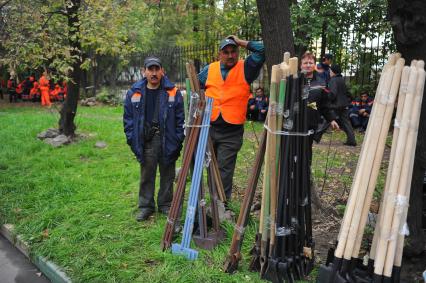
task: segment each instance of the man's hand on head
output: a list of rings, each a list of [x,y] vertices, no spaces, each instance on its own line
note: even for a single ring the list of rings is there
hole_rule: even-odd
[[[234,40],[238,45],[238,46],[246,48],[248,43],[248,41],[243,40],[239,39],[236,35],[229,35],[227,38]]]

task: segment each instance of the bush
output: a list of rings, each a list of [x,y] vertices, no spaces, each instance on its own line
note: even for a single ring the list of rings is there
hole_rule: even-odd
[[[123,103],[122,92],[122,91],[116,88],[112,89],[113,88],[102,87],[101,88],[97,93],[96,97],[96,101],[100,102],[104,104],[113,105],[120,105]]]

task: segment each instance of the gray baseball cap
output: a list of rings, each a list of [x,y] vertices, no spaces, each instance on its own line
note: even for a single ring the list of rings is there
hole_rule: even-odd
[[[225,38],[227,39],[223,39],[220,43],[220,50],[221,50],[225,47],[229,45],[238,46],[238,44],[231,38]]]
[[[152,56],[148,56],[150,57],[146,57],[144,61],[144,67],[147,68],[148,68],[155,65],[161,68],[162,66],[161,61],[158,57]]]

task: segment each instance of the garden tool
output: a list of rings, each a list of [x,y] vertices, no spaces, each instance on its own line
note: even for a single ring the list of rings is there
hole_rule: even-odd
[[[349,269],[350,261],[355,243],[361,216],[368,186],[369,179],[364,176],[370,176],[371,168],[376,161],[374,159],[377,150],[378,140],[380,133],[377,129],[381,129],[386,109],[386,105],[392,104],[395,98],[388,95],[390,91],[392,79],[395,69],[395,63],[399,56],[391,56],[387,69],[381,78],[376,96],[381,103],[375,103],[373,109],[364,142],[355,174],[355,176],[338,239],[338,243],[335,252],[335,257],[332,264],[328,266],[321,266],[318,278],[318,282],[345,282]]]
[[[209,149],[208,154],[210,158],[210,161],[208,165],[209,174],[208,175],[208,184],[209,192],[211,200],[210,201],[212,217],[212,228],[210,232],[205,222],[203,229],[204,233],[193,237],[194,243],[199,247],[203,249],[212,250],[219,242],[223,240],[224,236],[224,231],[220,227],[219,219],[217,202],[219,201],[217,191],[216,191],[218,186],[216,186],[214,178],[214,168],[212,162],[213,158],[211,157],[214,155],[212,143],[210,139],[208,139],[208,143]],[[205,207],[204,196],[200,202]]]
[[[172,244],[172,254],[182,254],[191,260],[195,260],[198,256],[198,251],[190,248],[190,242],[192,234],[194,221],[195,211],[200,187],[200,183],[202,175],[203,170],[203,166],[206,150],[208,135],[209,127],[206,125],[209,125],[213,98],[207,98],[207,102],[203,117],[203,126],[201,130],[200,137],[197,148],[197,152],[195,162],[188,204],[182,239],[181,244]]]
[[[171,246],[171,244],[176,223],[178,223],[180,219],[180,212],[185,192],[186,182],[192,159],[200,130],[199,124],[200,126],[202,119],[202,115],[204,110],[205,104],[204,94],[199,87],[198,78],[194,83],[194,76],[196,79],[195,69],[193,65],[188,63],[186,65],[188,76],[190,79],[190,85],[194,91],[191,97],[191,104],[190,111],[191,115],[188,118],[189,127],[185,127],[188,131],[185,137],[185,142],[182,166],[178,178],[170,209],[168,216],[166,225],[161,243],[161,248],[163,251]],[[192,127],[195,127],[190,131],[188,130]]]
[[[232,273],[236,271],[238,267],[238,263],[241,258],[241,248],[244,237],[244,231],[247,224],[250,212],[251,205],[255,194],[256,188],[262,165],[266,147],[266,134],[267,132],[265,128],[262,133],[261,140],[259,147],[256,154],[255,161],[248,183],[247,188],[245,191],[244,198],[240,208],[240,211],[237,222],[235,226],[230,248],[224,265],[224,271],[228,273]]]

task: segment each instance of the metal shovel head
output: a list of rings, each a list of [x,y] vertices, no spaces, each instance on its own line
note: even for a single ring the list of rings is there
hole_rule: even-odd
[[[184,247],[180,244],[172,244],[172,254],[180,255],[184,255],[187,259],[192,260],[193,260],[197,259],[198,255],[198,251],[188,248]]]
[[[214,231],[208,232],[208,233],[206,237],[202,237],[199,235],[195,235],[193,236],[193,240],[196,246],[203,249],[207,250],[211,250],[219,244],[224,238],[225,234],[223,230],[218,230],[220,231]]]
[[[400,282],[400,278],[401,268],[400,266],[393,266],[392,275],[392,283],[398,283]],[[426,283],[426,278],[425,281]],[[426,272],[425,273],[426,275]]]
[[[382,283],[383,276],[382,275],[374,274],[373,277],[373,283]]]
[[[319,270],[317,279],[316,283],[347,283],[347,282],[344,277],[341,276],[338,272],[342,264],[342,258],[337,258],[335,257],[333,261],[334,262],[327,265],[321,265]]]
[[[240,259],[241,259],[241,256],[240,252],[237,252],[231,255],[228,255],[224,264],[224,272],[231,274],[235,272],[238,268],[238,264]]]
[[[364,266],[361,259],[356,258],[352,258],[351,263],[350,271],[349,272],[350,276],[350,280],[351,282],[360,283],[371,283],[372,281],[372,273],[369,272],[368,267],[369,266]]]
[[[268,261],[266,269],[262,277],[262,279],[263,279],[276,283],[280,283],[282,282],[279,277],[278,272],[278,262],[276,258],[268,258]]]
[[[288,283],[290,282],[294,282],[294,279],[291,273],[289,264],[285,261],[283,261],[279,260],[277,268],[278,268],[279,279],[280,277],[281,282],[284,282]]]
[[[260,248],[261,234],[259,233],[257,234],[256,235],[256,239],[255,244],[251,250],[250,253],[252,256],[249,266],[249,270],[253,272],[259,272],[261,268],[260,261]]]

